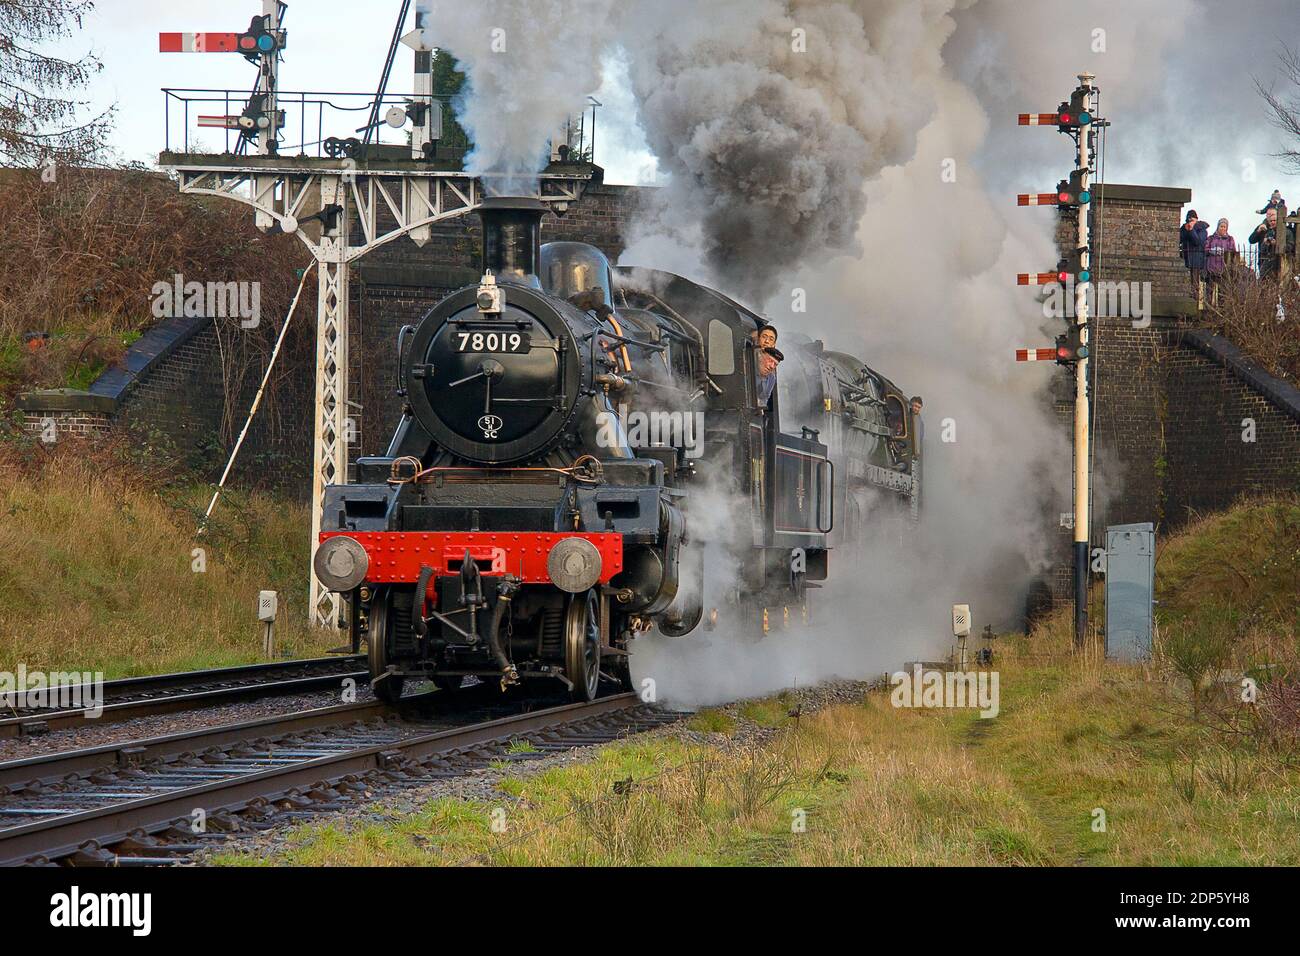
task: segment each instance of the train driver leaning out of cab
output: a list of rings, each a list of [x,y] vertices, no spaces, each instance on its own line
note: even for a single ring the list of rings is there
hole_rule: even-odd
[[[775,327],[771,325],[765,325],[757,330],[755,340],[759,349],[771,348],[775,348],[778,337],[778,333]]]
[[[757,394],[759,406],[763,408],[767,407],[777,382],[777,367],[784,357],[782,352],[774,347],[762,347],[758,350],[757,369]]]

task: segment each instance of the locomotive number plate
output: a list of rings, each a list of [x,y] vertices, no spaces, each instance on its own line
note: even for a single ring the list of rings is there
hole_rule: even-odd
[[[461,331],[454,333],[457,352],[490,353],[527,353],[531,347],[529,334],[518,332],[508,332]]]

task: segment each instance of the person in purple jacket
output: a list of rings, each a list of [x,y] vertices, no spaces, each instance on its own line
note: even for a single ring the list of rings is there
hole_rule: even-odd
[[[1215,232],[1207,238],[1205,248],[1207,281],[1212,291],[1217,292],[1217,287],[1227,273],[1229,264],[1235,261],[1237,250],[1234,237],[1229,233],[1229,221],[1225,218],[1220,218]]]

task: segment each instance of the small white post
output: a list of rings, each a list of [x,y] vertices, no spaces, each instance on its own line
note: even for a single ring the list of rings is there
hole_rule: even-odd
[[[274,624],[278,609],[278,592],[271,590],[261,590],[258,596],[258,619],[264,625],[263,636],[263,656],[268,659],[274,657]]]
[[[966,671],[966,652],[967,638],[971,631],[971,617],[969,605],[952,605],[952,622],[953,634],[958,642],[958,666],[960,671]]]

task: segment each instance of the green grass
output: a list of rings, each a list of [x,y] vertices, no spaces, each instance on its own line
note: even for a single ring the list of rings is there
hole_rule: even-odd
[[[1161,621],[1170,622],[1202,615],[1211,607],[1233,607],[1247,617],[1245,624],[1284,630],[1300,638],[1300,602],[1297,598],[1297,584],[1300,580],[1300,499],[1278,497],[1206,518],[1164,545],[1157,558],[1157,596]]]
[[[33,670],[102,671],[107,678],[253,662],[261,659],[261,633],[255,611],[259,589],[279,590],[282,609],[277,627],[277,647],[295,656],[319,654],[339,642],[337,634],[311,631],[306,624],[306,560],[309,524],[306,506],[271,495],[234,491],[225,496],[206,535],[195,538],[196,523],[210,492],[202,486],[158,484],[138,476],[108,457],[83,458],[71,449],[59,451],[36,471],[12,465],[0,470],[0,552],[7,556],[0,580],[0,670],[14,670],[20,662]]]
[[[1300,865],[1300,749],[1281,749],[1253,734],[1226,734],[1192,717],[1191,691],[1160,663],[1125,667],[1100,661],[1094,649],[1070,650],[1068,608],[1029,639],[1006,636],[996,644],[1001,696],[999,717],[985,721],[971,711],[895,709],[884,692],[790,720],[790,701],[782,696],[737,705],[737,715],[778,731],[764,746],[713,748],[660,737],[634,739],[602,748],[587,762],[529,774],[504,766],[499,801],[434,800],[418,811],[355,827],[304,825],[293,832],[286,852],[269,861],[231,853],[217,861],[231,866],[279,862],[306,865],[776,865]],[[1293,499],[1245,503],[1165,543],[1158,564],[1164,613],[1179,621],[1217,602],[1258,609],[1256,625],[1281,628],[1270,645],[1248,628],[1234,639],[1233,666],[1244,671],[1256,654],[1285,654],[1290,608],[1280,599],[1300,538]],[[687,724],[695,731],[732,733],[737,719],[722,709],[698,712]],[[1237,578],[1230,565],[1251,560],[1262,572]]]
[[[792,698],[783,693],[775,697],[742,702],[737,710],[740,716],[764,728],[778,728],[791,719],[789,714],[793,705]]]
[[[687,726],[692,730],[702,733],[719,733],[729,736],[734,732],[736,725],[736,720],[724,710],[719,708],[705,708],[692,715],[687,722]]]

